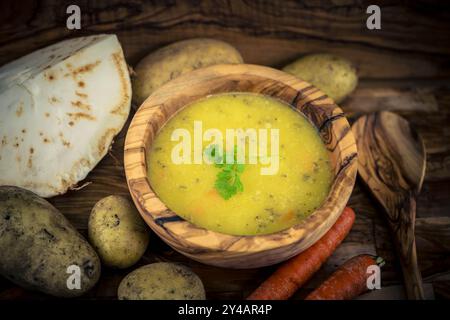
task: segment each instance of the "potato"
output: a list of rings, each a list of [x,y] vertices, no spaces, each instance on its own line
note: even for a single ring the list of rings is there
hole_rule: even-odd
[[[199,277],[188,268],[179,264],[167,263],[153,263],[139,268],[127,275],[121,282],[118,289],[118,298],[121,300],[205,300],[205,293],[203,285]]]
[[[149,240],[149,230],[132,203],[126,198],[119,196],[108,196],[98,201],[92,209],[88,224],[89,240],[98,253],[103,264],[109,267],[118,268],[126,268],[131,266],[137,262],[143,255],[147,247]]]
[[[70,297],[79,296],[91,289],[99,279],[101,266],[98,256],[89,244],[77,231],[60,212],[45,200],[31,192],[17,187],[3,186],[0,189],[0,274],[17,284],[29,289],[41,291],[48,294],[60,297]]]
[[[314,85],[330,97],[337,103],[342,102],[356,87],[358,80],[355,68],[352,65],[349,61],[341,57],[329,54],[312,54],[299,59],[283,68],[284,71],[293,75]]]
[[[135,104],[139,105],[155,90],[170,80],[190,71],[200,68],[218,64],[236,64],[244,62],[241,55],[234,47],[224,42],[211,39],[204,39],[198,38],[176,42],[165,47],[159,49],[143,58],[137,65],[135,69],[136,76],[132,79],[133,101]]]

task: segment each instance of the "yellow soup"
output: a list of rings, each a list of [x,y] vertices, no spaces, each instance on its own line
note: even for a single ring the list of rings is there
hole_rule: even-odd
[[[155,138],[148,156],[148,174],[152,188],[168,208],[195,225],[219,232],[236,235],[253,235],[273,233],[293,226],[317,209],[328,195],[332,179],[328,153],[316,130],[304,116],[286,104],[266,96],[247,93],[228,93],[209,97],[195,102],[184,108],[168,121]]]

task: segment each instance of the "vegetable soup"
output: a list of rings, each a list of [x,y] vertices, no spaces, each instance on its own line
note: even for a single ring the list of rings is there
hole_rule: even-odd
[[[312,213],[323,203],[329,192],[332,180],[332,174],[328,152],[315,127],[300,113],[281,101],[262,95],[247,93],[227,93],[211,96],[194,102],[181,110],[163,126],[153,142],[147,158],[150,184],[155,192],[168,208],[195,225],[219,232],[236,235],[256,235],[273,233],[293,226]]]

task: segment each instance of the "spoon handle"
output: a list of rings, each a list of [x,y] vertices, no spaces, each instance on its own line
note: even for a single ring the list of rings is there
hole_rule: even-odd
[[[413,196],[408,199],[404,205],[398,209],[395,216],[398,220],[397,222],[393,221],[392,217],[389,218],[391,228],[394,234],[396,247],[398,252],[403,273],[403,274],[407,297],[411,300],[424,300],[424,293],[421,274],[418,266],[414,231],[415,227],[416,204],[416,200]]]

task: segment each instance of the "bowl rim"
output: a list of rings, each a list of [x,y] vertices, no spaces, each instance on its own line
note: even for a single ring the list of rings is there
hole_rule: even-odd
[[[351,195],[356,179],[357,157],[356,144],[348,122],[342,110],[325,94],[309,83],[284,72],[269,67],[247,64],[235,64],[231,65],[216,65],[192,71],[166,83],[150,95],[141,105],[133,117],[126,135],[124,151],[124,166],[129,191],[141,215],[154,232],[175,249],[194,255],[199,252],[205,253],[221,251],[235,254],[256,253],[302,243],[306,249],[320,238],[334,223],[340,215]],[[297,108],[297,104],[308,105],[311,113],[317,112],[315,107],[326,108],[329,115],[317,130],[321,131],[323,126],[334,134],[333,128],[338,124],[345,133],[345,145],[340,146],[341,140],[336,143],[342,163],[338,171],[334,176],[330,191],[322,205],[301,222],[289,228],[271,234],[253,235],[230,235],[199,227],[180,217],[166,207],[151,188],[147,173],[147,140],[157,135],[159,129],[149,133],[147,129],[153,129],[155,119],[165,118],[164,103],[174,99],[173,91],[185,87],[187,81],[194,88],[204,82],[244,76],[254,76],[263,80],[276,81],[284,89],[291,89],[297,92],[295,109],[304,114],[304,110]],[[318,228],[322,229],[320,237],[309,237],[307,231]],[[176,112],[173,112],[163,121],[164,125]],[[344,187],[335,185],[343,181]],[[207,95],[200,95],[196,99],[200,99]],[[342,180],[336,179],[342,174]],[[227,91],[212,93],[213,95]],[[272,97],[269,93],[261,93]],[[190,103],[186,103],[179,110]],[[240,92],[253,92],[236,90]]]

